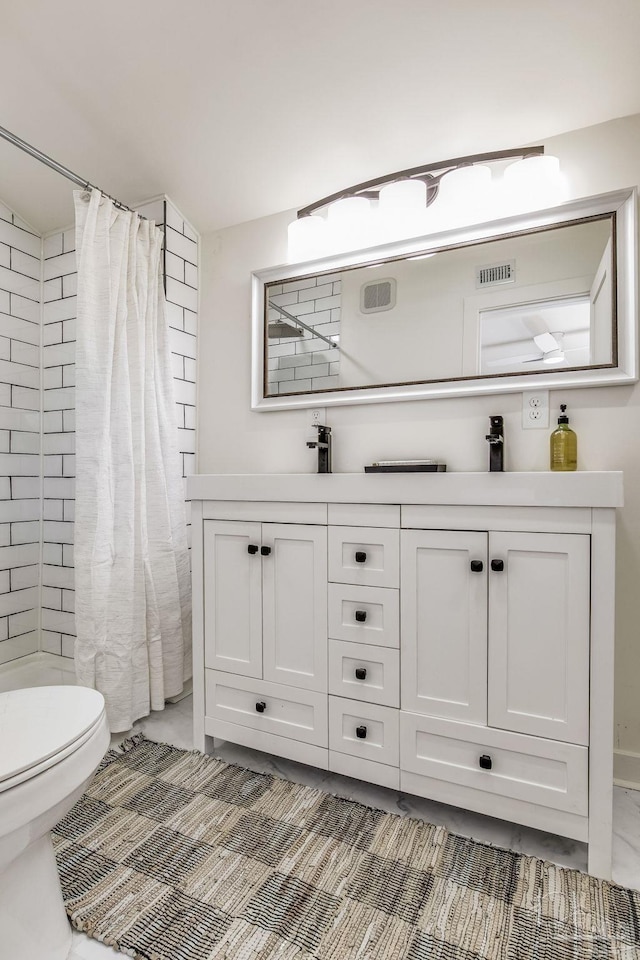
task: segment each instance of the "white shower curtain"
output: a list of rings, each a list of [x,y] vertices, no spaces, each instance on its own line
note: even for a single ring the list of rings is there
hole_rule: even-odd
[[[98,689],[105,697],[111,731],[127,731],[137,719],[163,707],[166,698],[179,694],[191,672],[191,598],[183,482],[179,469],[171,366],[160,263],[163,232],[134,213],[121,211],[97,190],[75,192],[78,299],[76,374],[76,510],[75,514],[76,670],[79,683]]]

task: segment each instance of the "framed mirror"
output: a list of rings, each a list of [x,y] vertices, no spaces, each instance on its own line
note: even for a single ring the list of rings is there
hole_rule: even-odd
[[[635,190],[624,190],[490,223],[298,264],[253,273],[253,338],[252,407],[261,410],[453,396],[624,383],[637,379],[637,239]]]

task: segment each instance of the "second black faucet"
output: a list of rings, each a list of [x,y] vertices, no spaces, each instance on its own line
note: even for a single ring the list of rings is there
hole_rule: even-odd
[[[504,472],[504,432],[503,417],[499,415],[490,417],[490,433],[486,435],[486,439],[489,443],[489,472]]]
[[[317,448],[318,452],[318,462],[317,473],[332,473],[332,448],[331,427],[319,424],[312,425],[318,430],[318,436],[317,440],[307,442],[308,448]]]

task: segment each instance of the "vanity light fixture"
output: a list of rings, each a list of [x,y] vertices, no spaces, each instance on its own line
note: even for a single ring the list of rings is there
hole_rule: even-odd
[[[555,205],[564,199],[564,183],[557,158],[545,154],[543,145],[472,155],[403,170],[352,186],[322,199],[299,210],[296,219],[289,226],[289,262],[297,262],[454,228]]]

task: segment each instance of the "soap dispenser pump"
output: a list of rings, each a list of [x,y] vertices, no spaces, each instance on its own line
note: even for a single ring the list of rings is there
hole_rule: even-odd
[[[551,435],[550,440],[550,471],[575,471],[577,467],[577,435],[569,426],[569,419],[566,413],[566,404],[560,404],[561,413],[558,419],[558,425]]]

